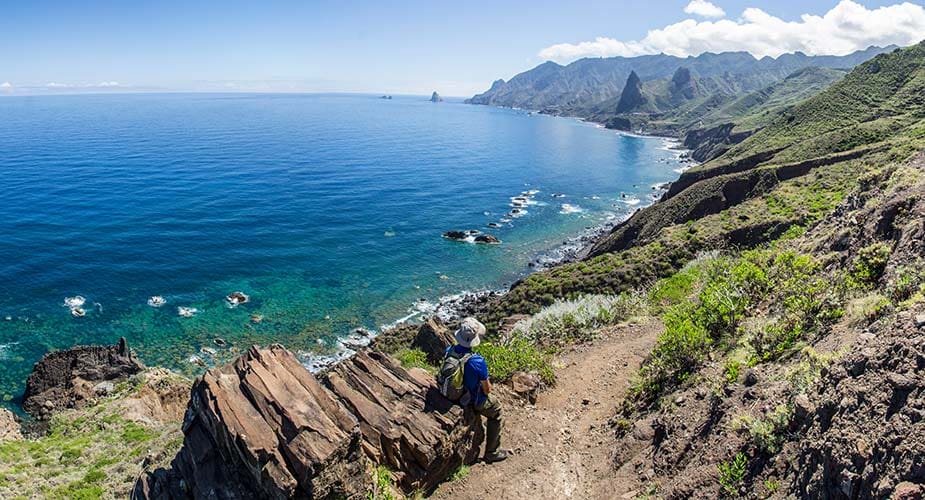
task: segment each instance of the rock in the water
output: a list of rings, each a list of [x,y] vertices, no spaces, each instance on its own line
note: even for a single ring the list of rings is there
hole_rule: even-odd
[[[133,498],[322,498],[359,496],[365,483],[365,465],[361,451],[357,422],[299,362],[294,355],[280,346],[272,346],[267,349],[252,348],[233,363],[209,370],[194,383],[184,425],[184,444],[168,470],[160,469],[141,477],[133,492]]]
[[[434,90],[430,99],[431,102],[442,102],[443,98],[435,91]]]
[[[125,338],[121,338],[117,344],[112,346],[80,346],[65,350],[48,353],[36,364],[27,380],[23,403],[23,408],[37,419],[47,419],[55,412],[63,409],[83,407],[97,396],[96,387],[103,382],[117,382],[145,369],[144,365],[136,359],[126,344]]]
[[[465,240],[468,236],[467,232],[465,231],[452,230],[444,233],[442,237],[453,240]]]
[[[454,343],[454,336],[438,317],[431,317],[426,320],[419,329],[412,344],[413,348],[419,349],[427,355],[428,362],[434,365],[438,364],[442,361],[447,347]]]
[[[502,242],[496,237],[492,235],[488,234],[482,234],[475,237],[475,243],[492,244],[498,244]]]
[[[0,442],[11,440],[22,439],[21,426],[12,412],[4,408],[0,408]]]

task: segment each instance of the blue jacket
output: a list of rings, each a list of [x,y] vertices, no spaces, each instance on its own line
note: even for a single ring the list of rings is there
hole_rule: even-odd
[[[487,400],[487,396],[482,389],[481,382],[489,378],[489,374],[487,364],[483,357],[478,354],[473,354],[468,360],[464,368],[464,379],[463,383],[469,393],[471,400],[474,405],[479,406]],[[465,347],[458,345],[447,347],[446,354],[452,349],[459,354],[466,354],[472,352],[470,348]]]

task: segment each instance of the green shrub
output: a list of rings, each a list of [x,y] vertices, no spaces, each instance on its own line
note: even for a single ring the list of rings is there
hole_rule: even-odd
[[[400,362],[401,366],[408,369],[413,368],[420,368],[431,372],[435,372],[435,367],[431,366],[427,361],[427,355],[422,350],[406,348],[399,351],[395,354],[396,359]]]
[[[719,481],[724,491],[727,495],[734,496],[738,495],[739,488],[742,484],[747,468],[747,458],[745,454],[740,452],[730,461],[718,464],[719,476]]]
[[[724,379],[727,383],[732,384],[737,382],[740,374],[741,365],[740,361],[728,360],[724,366]]]
[[[689,264],[680,271],[666,278],[659,280],[651,289],[649,293],[649,300],[652,305],[658,307],[663,307],[677,304],[683,301],[689,300],[694,290],[695,284],[699,282],[701,278],[701,269],[698,265]]]
[[[861,326],[869,324],[890,312],[892,308],[892,304],[889,299],[879,294],[874,293],[850,301],[846,309],[846,319],[848,323],[854,326]]]
[[[887,293],[889,297],[894,303],[899,304],[902,309],[908,304],[904,304],[917,295],[921,295],[925,294],[925,263],[920,258],[914,264],[900,267],[896,270],[895,276],[889,283],[887,287]]]
[[[540,345],[559,346],[575,342],[590,341],[600,328],[622,322],[643,310],[644,302],[640,296],[633,294],[623,294],[618,296],[602,295],[587,295],[571,300],[560,300],[546,307],[529,319],[519,322],[513,329],[514,334]]]
[[[632,399],[645,404],[653,402],[661,392],[684,382],[691,373],[700,365],[712,342],[705,329],[694,321],[695,306],[691,304],[681,304],[668,308],[663,316],[665,331],[659,335],[649,360],[643,365],[631,386],[629,395]]]
[[[774,454],[778,452],[785,438],[785,434],[790,424],[792,417],[792,409],[787,405],[779,405],[768,415],[765,418],[753,420],[749,426],[748,430],[752,440],[759,449],[770,454]]]
[[[859,251],[854,261],[851,272],[851,276],[859,287],[868,288],[876,284],[882,276],[888,262],[891,252],[890,247],[884,243],[879,242],[863,248]]]
[[[367,500],[399,500],[393,492],[393,482],[392,475],[388,468],[378,465],[373,468],[371,472],[372,478],[372,490],[367,493]]]
[[[514,373],[518,371],[536,371],[546,383],[554,383],[555,377],[551,364],[551,354],[540,349],[522,337],[516,337],[506,344],[501,344],[485,341],[475,348],[475,351],[484,357],[489,368],[492,379],[497,380],[506,380]]]

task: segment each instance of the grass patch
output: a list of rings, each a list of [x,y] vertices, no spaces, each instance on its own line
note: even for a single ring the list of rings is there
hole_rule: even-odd
[[[485,341],[473,349],[484,358],[490,369],[492,379],[500,381],[506,380],[517,371],[537,372],[546,383],[554,383],[555,375],[551,365],[551,352],[542,350],[524,338],[516,337],[506,344]]]
[[[432,373],[436,373],[436,368],[428,363],[426,353],[419,349],[413,349],[407,348],[399,351],[395,354],[396,359],[400,362],[401,366],[407,369],[414,368],[420,368]]]

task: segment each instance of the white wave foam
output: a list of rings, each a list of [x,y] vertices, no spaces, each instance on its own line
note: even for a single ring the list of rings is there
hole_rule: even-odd
[[[618,200],[622,203],[632,206],[638,205],[641,201],[640,199],[633,197],[634,198],[629,198]]]
[[[78,295],[73,297],[66,297],[63,304],[64,306],[72,309],[81,307],[85,304],[86,300],[83,296]]]
[[[568,214],[581,213],[584,211],[581,207],[577,205],[573,205],[565,203],[560,206],[559,214]]]
[[[147,301],[147,305],[157,308],[161,307],[167,303],[167,300],[162,296],[156,295],[150,297]]]
[[[194,307],[186,307],[180,306],[177,308],[179,317],[189,318],[199,313],[198,309]]]

